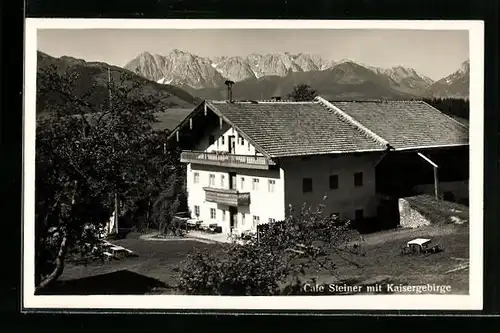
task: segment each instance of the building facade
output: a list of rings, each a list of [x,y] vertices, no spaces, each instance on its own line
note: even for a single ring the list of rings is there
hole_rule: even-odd
[[[353,102],[331,103],[319,97],[311,102],[248,102],[206,101],[199,105],[172,133],[169,140],[182,147],[181,161],[187,164],[187,183],[188,203],[191,215],[207,224],[218,224],[224,233],[255,231],[258,224],[283,220],[291,209],[296,213],[303,207],[314,209],[321,205],[325,214],[337,214],[342,218],[358,220],[377,216],[382,195],[377,189],[377,166],[388,156],[400,152],[419,154],[425,158],[423,168],[431,169],[438,167],[423,154],[436,149],[468,146],[468,129],[423,102]]]

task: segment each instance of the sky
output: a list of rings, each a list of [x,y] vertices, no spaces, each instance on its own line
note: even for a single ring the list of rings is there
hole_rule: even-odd
[[[436,80],[440,79],[459,69],[462,62],[469,59],[469,32],[465,30],[340,30],[333,29],[315,30],[300,29],[248,30],[225,29],[221,30],[199,29],[130,30],[110,29],[58,29],[38,30],[37,49],[57,58],[64,55],[91,61],[100,61],[122,67],[143,51],[166,55],[175,48],[201,56],[244,56],[254,53],[270,53],[283,52],[316,54],[328,60],[348,59],[363,64],[386,68],[400,65],[414,69],[419,73]]]

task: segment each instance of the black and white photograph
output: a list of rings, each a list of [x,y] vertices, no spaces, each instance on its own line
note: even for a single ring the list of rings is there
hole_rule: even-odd
[[[483,164],[483,25],[480,21],[345,21],[26,19],[24,138],[23,304],[25,308],[131,309],[392,310],[477,310],[482,308]]]

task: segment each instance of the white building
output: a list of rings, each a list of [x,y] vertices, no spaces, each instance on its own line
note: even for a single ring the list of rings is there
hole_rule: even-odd
[[[412,188],[419,184],[430,184],[431,194],[438,190],[436,164],[424,154],[435,154],[441,150],[468,149],[468,128],[425,103],[417,101],[332,102],[318,97],[311,102],[268,101],[250,102],[205,101],[193,110],[185,120],[172,131],[170,139],[183,149],[181,161],[187,163],[187,181],[188,203],[191,214],[205,223],[218,224],[224,233],[254,230],[258,224],[284,219],[290,206],[299,211],[303,203],[314,208],[319,204],[325,205],[325,214],[337,213],[340,217],[358,220],[377,216],[383,196],[391,195],[390,187],[379,193],[376,187],[384,180],[377,178],[377,166],[390,155],[411,154],[422,162],[422,181],[406,185]]]

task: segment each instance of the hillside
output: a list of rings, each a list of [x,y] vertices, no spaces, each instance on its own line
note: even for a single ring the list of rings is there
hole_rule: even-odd
[[[122,68],[98,62],[87,62],[83,60],[65,56],[58,58],[53,57],[39,51],[37,59],[38,72],[37,83],[37,114],[42,114],[50,111],[51,107],[55,105],[64,106],[64,98],[56,92],[51,92],[45,93],[44,80],[43,81],[44,70],[54,65],[59,74],[65,73],[71,75],[76,73],[77,77],[75,83],[71,88],[73,93],[77,96],[82,97],[86,94],[89,94],[85,98],[93,107],[97,108],[108,100],[108,91],[106,87],[106,83],[108,78],[108,68],[110,69],[111,77],[116,82],[123,80],[123,85],[130,86],[134,83],[139,83],[139,88],[132,92],[131,97],[136,96],[153,96],[159,99],[159,109],[176,108],[191,108],[199,102],[200,100],[184,90],[178,87],[171,85],[166,85],[153,82]],[[69,105],[67,113],[73,113]]]

